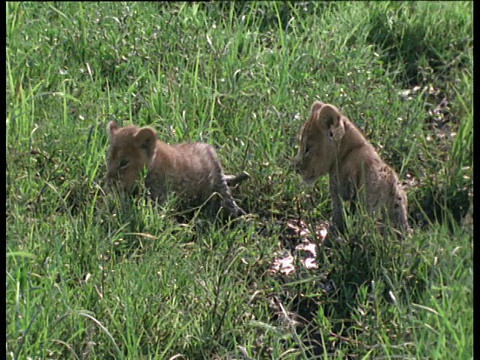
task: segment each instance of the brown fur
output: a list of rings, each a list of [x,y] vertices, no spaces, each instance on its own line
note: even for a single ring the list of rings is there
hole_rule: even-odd
[[[215,214],[222,205],[230,215],[235,217],[245,213],[235,202],[228,187],[227,182],[234,184],[244,180],[248,175],[244,173],[237,177],[229,175],[224,175],[223,170],[216,156],[215,149],[210,144],[200,143],[170,145],[160,140],[155,130],[149,127],[140,128],[134,125],[121,127],[112,121],[108,125],[107,129],[109,136],[110,146],[106,179],[108,185],[117,184],[126,191],[131,192],[141,177],[142,170],[146,169],[145,184],[154,200],[161,202],[166,200],[170,194],[175,193],[183,205],[191,207],[201,205],[210,198],[209,208]]]
[[[297,155],[294,160],[295,169],[307,184],[314,185],[317,179],[322,176],[328,174],[330,185],[330,193],[333,211],[333,221],[339,231],[344,231],[343,207],[342,200],[355,202],[362,196],[366,201],[366,208],[370,213],[379,212],[386,213],[394,226],[404,230],[408,230],[407,211],[407,198],[394,170],[383,161],[372,146],[350,120],[339,112],[335,106],[316,101],[312,106],[310,116],[303,126],[300,139],[300,147]]]

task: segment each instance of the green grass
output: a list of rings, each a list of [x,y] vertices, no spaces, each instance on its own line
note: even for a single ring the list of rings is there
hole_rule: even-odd
[[[6,10],[6,183],[6,351],[8,359],[220,359],[239,358],[243,352],[253,359],[372,358],[401,359],[473,359],[473,2],[154,2],[147,3],[7,2]],[[319,180],[314,190],[306,187],[288,165],[297,148],[298,133],[315,98],[336,105],[358,125],[407,186],[413,235],[400,243],[393,234],[382,237],[373,231],[370,219],[350,219],[350,233],[330,247],[319,246],[318,269],[301,269],[288,276],[268,271],[278,252],[287,249],[301,237],[290,232],[288,224],[302,218],[311,229],[331,216],[327,177]],[[168,205],[160,209],[143,197],[128,202],[102,192],[107,144],[106,125],[111,118],[125,124],[153,125],[166,142],[204,141],[214,144],[227,173],[249,172],[253,177],[233,192],[240,205],[254,216],[245,221],[211,223],[199,216],[183,224],[178,222]]]

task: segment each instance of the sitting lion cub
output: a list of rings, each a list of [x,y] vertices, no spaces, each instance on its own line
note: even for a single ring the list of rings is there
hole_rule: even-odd
[[[360,199],[366,199],[366,208],[370,213],[381,212],[388,215],[393,225],[402,230],[408,230],[407,211],[407,198],[394,170],[383,161],[372,146],[350,120],[339,112],[335,106],[317,101],[311,106],[311,113],[304,125],[301,132],[299,151],[294,160],[295,169],[302,177],[305,183],[313,185],[320,176],[329,174],[330,193],[333,211],[333,222],[339,231],[343,232],[345,225],[343,217],[343,208],[341,199],[345,201],[352,201],[353,206]]]
[[[244,173],[239,176],[224,175],[222,168],[217,158],[213,146],[203,143],[198,143],[171,145],[165,143],[159,139],[155,130],[149,127],[140,128],[135,125],[121,127],[111,120],[107,127],[110,144],[107,173],[106,178],[107,185],[117,184],[126,191],[132,191],[136,183],[140,180],[142,171],[146,169],[145,184],[154,200],[162,202],[174,191],[184,205],[195,206],[200,205],[211,197],[209,204],[210,210],[215,213],[222,205],[230,215],[236,217],[245,213],[234,201],[227,183],[235,184],[245,179],[248,175]],[[214,193],[219,194],[221,199],[215,198]]]

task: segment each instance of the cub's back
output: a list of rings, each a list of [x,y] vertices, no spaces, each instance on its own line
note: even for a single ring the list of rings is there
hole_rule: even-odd
[[[165,174],[169,183],[177,193],[182,193],[188,197],[192,197],[192,200],[197,199],[204,200],[211,195],[223,178],[223,171],[216,156],[214,147],[205,143],[187,143],[185,144],[170,145],[171,151],[169,158],[170,165],[167,173]],[[161,154],[158,154],[160,161],[151,165],[159,168],[154,170],[166,170],[165,166],[161,164]]]

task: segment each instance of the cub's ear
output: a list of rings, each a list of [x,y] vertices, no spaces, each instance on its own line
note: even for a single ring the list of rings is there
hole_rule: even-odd
[[[329,137],[336,141],[340,140],[345,133],[344,123],[341,120],[342,116],[338,109],[332,105],[326,104],[320,109],[317,120],[320,126],[324,129],[328,129],[328,133]]]
[[[320,122],[320,118],[319,116],[322,109],[326,104],[320,101],[316,101],[312,104],[311,108],[310,121],[316,126],[323,128],[323,124]]]
[[[316,101],[312,104],[311,109],[311,113],[312,115],[318,113],[319,110],[325,105],[324,103],[319,101]]]
[[[107,132],[109,137],[112,137],[116,131],[120,128],[118,124],[114,121],[110,121],[107,125]]]
[[[139,129],[134,136],[135,140],[140,148],[145,151],[148,157],[152,157],[155,149],[155,144],[157,139],[157,135],[156,131],[152,128],[148,127],[144,127]]]

